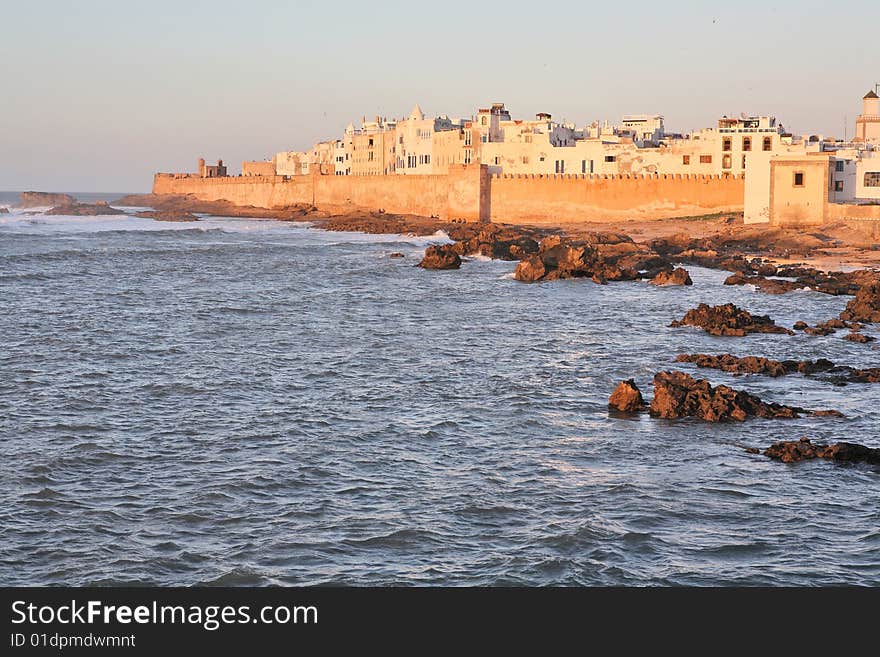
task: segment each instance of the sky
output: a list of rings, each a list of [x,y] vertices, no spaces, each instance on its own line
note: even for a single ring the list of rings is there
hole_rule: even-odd
[[[863,95],[880,81],[880,2],[871,1],[685,2],[487,2],[350,2],[346,0],[133,2],[99,0],[20,2],[0,0],[0,190],[149,192],[154,171],[193,171],[200,155],[210,163],[221,157],[237,173],[243,159],[265,159],[282,150],[304,150],[316,141],[340,136],[346,124],[365,116],[406,116],[417,101],[428,115],[471,116],[481,106],[504,101],[514,118],[530,118],[540,110],[579,125],[632,113],[663,113],[668,130],[682,132],[713,126],[720,115],[772,114],[795,134],[851,134]]]

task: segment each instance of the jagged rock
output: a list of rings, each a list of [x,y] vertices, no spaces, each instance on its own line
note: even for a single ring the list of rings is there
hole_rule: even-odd
[[[724,336],[744,336],[751,333],[795,334],[790,330],[780,326],[767,316],[753,315],[731,303],[717,306],[712,306],[702,303],[697,308],[689,310],[681,320],[673,321],[670,327],[693,326],[702,328],[711,335]]]
[[[389,258],[403,258],[406,256],[402,253],[398,252],[394,252],[388,255]]]
[[[740,358],[729,354],[718,355],[698,354],[681,354],[676,357],[676,362],[685,362],[692,363],[701,368],[710,368],[738,374],[745,373],[762,374],[774,377],[784,376],[788,371],[783,363],[762,357],[749,356]]]
[[[843,365],[837,365],[828,359],[807,360],[803,361],[791,360],[778,361],[756,356],[738,357],[728,354],[717,355],[699,354],[682,354],[677,356],[676,362],[694,363],[697,367],[715,369],[736,374],[750,373],[776,377],[794,373],[798,373],[840,385],[851,382],[860,383],[880,383],[880,368],[860,369]]]
[[[802,408],[764,402],[754,395],[722,385],[714,387],[706,380],[697,380],[682,372],[672,371],[657,373],[654,378],[654,398],[649,409],[652,416],[670,419],[686,417],[695,417],[711,422],[742,421],[751,416],[769,418],[796,418],[801,414],[842,416],[836,411],[809,411]]]
[[[689,286],[693,284],[688,272],[683,268],[679,267],[670,272],[664,271],[660,271],[649,281],[654,285],[661,286],[680,285]]]
[[[754,395],[722,385],[714,387],[706,380],[697,380],[683,372],[672,371],[657,373],[654,378],[654,398],[649,409],[652,416],[669,419],[688,417],[696,417],[710,422],[743,421],[749,417],[778,418],[797,418],[803,413],[813,414],[805,409],[764,402]]]
[[[813,336],[826,336],[832,334],[836,332],[834,328],[829,327],[825,326],[817,326],[815,327],[808,327],[804,329],[803,333]]]
[[[880,281],[875,280],[862,286],[856,294],[855,298],[848,303],[846,308],[840,315],[840,319],[868,323],[880,322]]]
[[[4,207],[0,207],[0,214],[8,214],[9,212],[8,208]]]
[[[876,338],[855,331],[843,337],[845,339],[857,343],[863,344],[875,341]]]
[[[798,441],[779,441],[764,450],[763,454],[771,458],[788,463],[814,459],[819,458],[842,462],[880,464],[880,449],[867,447],[859,444],[844,442],[840,442],[829,445],[823,444],[813,444],[809,438],[802,438]],[[755,453],[758,451],[751,448],[750,453]]]
[[[724,285],[742,285],[751,284],[761,291],[768,294],[783,294],[806,287],[799,283],[783,280],[766,278],[762,276],[748,276],[738,273],[730,276],[724,281]]]
[[[609,407],[621,412],[636,412],[645,408],[645,404],[640,391],[632,379],[620,382],[609,398]]]
[[[798,321],[793,325],[793,329],[797,331],[803,331],[808,328],[809,328],[809,326],[806,322],[800,321]]]
[[[427,269],[442,270],[459,269],[461,264],[461,258],[453,249],[452,245],[434,245],[427,247],[425,254],[418,266]]]

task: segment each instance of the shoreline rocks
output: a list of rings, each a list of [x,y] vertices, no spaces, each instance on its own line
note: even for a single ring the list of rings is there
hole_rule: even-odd
[[[762,451],[755,448],[746,449],[750,453],[761,453],[773,459],[788,463],[817,459],[825,459],[839,462],[880,464],[880,449],[867,447],[859,444],[844,442],[840,442],[832,444],[815,444],[808,438],[802,438],[797,441],[779,441]]]
[[[731,303],[717,306],[710,306],[702,302],[697,308],[687,311],[683,318],[672,322],[669,327],[695,326],[701,328],[711,335],[722,336],[742,337],[751,333],[761,333],[794,335],[793,331],[778,325],[769,316],[753,315]]]

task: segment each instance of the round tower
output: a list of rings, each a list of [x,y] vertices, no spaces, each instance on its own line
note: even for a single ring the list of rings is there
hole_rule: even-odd
[[[198,175],[201,177],[205,177],[205,159],[203,158],[199,158],[198,161]]]

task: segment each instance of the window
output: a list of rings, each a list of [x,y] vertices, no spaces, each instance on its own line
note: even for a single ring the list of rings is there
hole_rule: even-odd
[[[731,150],[732,140],[729,138],[725,138],[724,137],[723,142],[722,150],[726,152]]]
[[[488,134],[481,134],[481,142],[484,143],[488,143]]]
[[[725,154],[722,158],[722,168],[725,169],[730,169],[731,167],[731,158],[730,154]]]
[[[472,151],[468,149],[469,150],[465,150],[464,155],[464,164],[470,164],[471,162],[472,155]]]
[[[744,137],[743,139],[742,146],[742,150],[745,151],[750,151],[751,149],[751,137]]]
[[[532,143],[532,136],[530,135],[525,135],[524,139],[525,143]]]
[[[523,164],[527,164],[529,163],[529,159],[528,156],[523,156],[522,158],[522,162]]]
[[[604,161],[609,163],[611,162],[615,162],[616,160],[616,156],[611,155],[607,155],[604,157]]]
[[[502,159],[498,156],[497,155],[494,159],[494,164],[496,165],[500,165],[500,160]]]
[[[712,162],[712,155],[700,155],[700,163],[703,164],[711,164]]]
[[[834,191],[837,192],[843,192],[844,190],[844,181],[840,180],[838,180],[834,182]]]
[[[373,148],[374,142],[373,138],[370,138],[368,142],[368,146]]]
[[[689,165],[690,163],[690,155],[683,155],[682,158],[682,164],[685,165]]]
[[[482,116],[481,119],[481,125],[485,126],[486,124],[487,126],[487,118],[486,116]]]
[[[368,159],[369,161],[373,161],[374,159],[374,152],[372,151],[371,150],[368,154]]]
[[[880,187],[880,172],[865,172],[864,177],[864,187]]]
[[[843,172],[844,170],[844,162],[841,160],[839,160],[835,162],[835,168],[836,172]]]
[[[805,174],[802,172],[795,172],[793,178],[793,185],[796,187],[803,187],[805,180]]]
[[[470,130],[466,130],[464,134],[465,134],[465,145],[469,146],[472,145],[472,133]]]
[[[564,173],[565,168],[565,164],[564,160],[556,160],[555,163],[555,173],[560,174]]]
[[[764,137],[763,140],[763,151],[771,151],[772,149],[772,138],[770,137]]]

